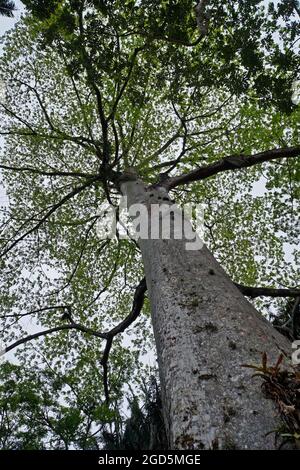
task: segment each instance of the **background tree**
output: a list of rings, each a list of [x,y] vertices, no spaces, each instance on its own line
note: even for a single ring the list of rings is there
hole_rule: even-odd
[[[143,390],[140,397],[135,395],[130,397],[129,417],[125,419],[119,414],[117,402],[114,409],[108,409],[105,402],[97,401],[100,376],[94,377],[92,381],[80,381],[78,375],[74,374],[62,375],[57,374],[51,367],[47,367],[42,370],[6,363],[1,366],[0,407],[1,412],[0,423],[0,446],[1,450],[86,449],[150,449],[162,449],[166,445],[166,441],[162,416],[160,393],[154,376],[151,383],[143,386]]]
[[[171,246],[140,245],[146,270],[146,283],[139,245],[121,238],[99,241],[96,232],[100,203],[118,204],[121,190],[130,193],[130,178],[125,169],[133,165],[157,203],[160,191],[172,194],[178,204],[205,202],[206,242],[241,291],[253,295],[253,287],[264,286],[259,295],[298,296],[296,260],[285,259],[285,242],[292,250],[298,236],[295,229],[299,143],[299,110],[291,100],[291,85],[299,70],[297,4],[285,1],[266,9],[261,1],[223,2],[199,2],[195,12],[193,2],[119,1],[25,1],[31,14],[7,37],[4,57],[1,61],[1,77],[7,85],[6,99],[1,104],[3,118],[1,133],[7,138],[0,165],[10,205],[2,210],[1,301],[5,352],[16,349],[19,361],[43,367],[45,358],[62,378],[72,372],[86,381],[100,367],[105,404],[121,403],[122,386],[148,372],[143,357],[153,345],[149,318],[150,306],[144,299],[147,282],[158,351],[166,426],[170,448],[274,447],[273,439],[263,435],[276,427],[272,404],[264,401],[258,385],[252,384],[249,371],[239,367],[244,362],[258,362],[265,348],[275,362],[281,350],[289,355],[290,345],[258,316],[206,251],[192,257],[175,250],[178,263],[171,266]],[[175,370],[171,371],[163,360],[173,354]],[[174,329],[171,335],[161,327],[160,320]],[[172,342],[183,347],[182,363],[178,348],[172,351]],[[258,184],[267,187],[262,195],[256,195]],[[170,317],[155,316],[155,311],[170,313]],[[185,330],[179,319],[189,318]],[[195,393],[195,403],[190,402],[190,391]],[[130,336],[133,320],[136,335]],[[126,331],[125,340],[118,334]]]

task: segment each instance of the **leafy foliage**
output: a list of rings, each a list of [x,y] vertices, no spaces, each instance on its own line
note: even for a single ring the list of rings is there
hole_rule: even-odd
[[[63,375],[57,374],[52,368],[40,369],[24,368],[7,362],[1,365],[0,378],[0,449],[5,450],[80,449],[149,449],[153,450],[166,448],[166,440],[163,422],[160,395],[156,380],[152,377],[152,383],[142,387],[142,394],[140,398],[135,395],[129,401],[130,418],[124,420],[119,413],[117,403],[111,408],[97,399],[96,380],[79,381],[74,371]],[[139,406],[142,399],[142,407]]]
[[[6,36],[4,54],[0,61],[0,77],[6,85],[6,97],[0,104],[2,126],[0,132],[5,138],[1,159],[2,176],[9,202],[1,207],[1,267],[0,289],[2,337],[6,346],[33,331],[66,325],[69,318],[63,317],[61,306],[72,312],[72,321],[99,332],[108,331],[130,313],[134,288],[144,275],[139,251],[134,242],[117,237],[113,240],[99,240],[96,228],[100,222],[99,205],[109,202],[118,205],[119,193],[111,175],[133,165],[147,183],[152,183],[167,175],[178,175],[232,154],[249,154],[273,148],[299,145],[299,108],[291,102],[291,84],[299,72],[297,11],[290,1],[270,3],[268,11],[262,1],[208,2],[209,29],[206,35],[200,35],[192,1],[55,0],[51,1],[25,0],[29,14]],[[215,255],[235,281],[247,284],[295,286],[297,275],[296,230],[299,166],[295,159],[267,163],[237,172],[230,172],[172,191],[178,203],[192,202],[205,204],[206,241]],[[81,441],[88,416],[70,414],[71,406],[81,413],[83,405],[97,399],[99,425],[112,413],[117,422],[127,383],[138,388],[142,378],[151,375],[154,352],[148,302],[134,326],[114,340],[109,362],[110,409],[105,406],[101,361],[105,342],[87,333],[63,330],[18,347],[17,358],[24,370],[11,368],[21,381],[26,378],[28,364],[38,367],[46,360],[64,384],[66,379],[83,392],[79,405],[74,397],[65,411],[63,402],[52,402],[61,437],[51,442],[39,427],[26,444],[25,436],[16,437],[19,446],[95,446],[94,439]],[[138,426],[148,426],[148,416],[132,402],[132,415]],[[277,311],[281,301],[266,302],[259,299],[256,304],[264,313]],[[37,411],[33,401],[27,402],[33,421]],[[55,381],[45,377],[40,379],[50,390]],[[125,435],[119,435],[118,442],[124,444]],[[28,373],[28,380],[36,381],[37,377]],[[38,408],[47,406],[39,401]]]
[[[70,373],[63,376],[58,375],[51,369],[44,370],[24,368],[16,365],[6,363],[1,365],[1,384],[0,388],[1,412],[0,440],[2,449],[67,449],[71,448],[88,449],[97,449],[99,445],[99,427],[111,422],[117,418],[104,404],[95,402],[96,393],[92,398],[90,388],[83,383],[82,388]]]

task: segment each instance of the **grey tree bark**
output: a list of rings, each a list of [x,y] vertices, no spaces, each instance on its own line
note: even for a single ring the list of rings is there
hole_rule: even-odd
[[[261,364],[262,353],[267,352],[269,361],[275,363],[281,352],[289,358],[291,351],[290,343],[268,323],[243,296],[205,246],[197,251],[187,251],[186,240],[160,239],[139,240],[151,306],[153,327],[156,343],[166,425],[170,449],[275,449],[274,434],[265,435],[280,426],[280,419],[272,401],[265,398],[261,390],[261,380],[253,378],[251,369],[244,368],[241,364]],[[148,188],[140,181],[132,179],[121,184],[122,193],[128,197],[128,204],[143,203],[150,210],[151,204],[167,203],[167,195],[162,188]]]

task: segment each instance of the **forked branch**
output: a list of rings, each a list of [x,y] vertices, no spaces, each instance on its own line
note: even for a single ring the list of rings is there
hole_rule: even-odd
[[[123,332],[136,320],[140,313],[142,309],[144,302],[145,297],[145,293],[147,289],[145,277],[140,282],[135,291],[133,303],[131,311],[129,315],[121,322],[114,328],[107,333],[108,337],[105,349],[102,357],[101,362],[103,369],[103,376],[105,397],[107,404],[109,401],[108,374],[108,363],[109,355],[113,342],[113,338],[118,334]]]
[[[108,364],[109,356],[112,346],[114,337],[123,332],[135,321],[141,312],[144,302],[146,289],[147,290],[145,277],[140,282],[135,291],[133,303],[131,311],[128,316],[112,329],[106,332],[101,332],[87,327],[81,324],[75,323],[71,318],[68,306],[63,306],[45,307],[38,310],[31,311],[31,313],[54,309],[66,309],[68,314],[64,319],[69,319],[70,323],[64,325],[58,326],[29,335],[16,341],[0,351],[0,356],[1,356],[21,345],[43,336],[61,331],[72,330],[77,330],[107,341],[101,360],[101,364],[103,368],[103,374],[104,390],[106,402],[109,402],[108,371]]]

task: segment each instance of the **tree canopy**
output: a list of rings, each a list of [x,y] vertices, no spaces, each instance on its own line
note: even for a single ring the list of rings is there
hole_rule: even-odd
[[[118,206],[119,197],[118,177],[132,165],[147,184],[163,181],[178,203],[203,203],[205,208],[205,242],[235,282],[249,287],[288,288],[298,289],[297,216],[299,197],[299,130],[300,107],[291,100],[293,83],[299,76],[299,7],[296,1],[263,2],[259,0],[230,1],[125,0],[23,0],[28,13],[4,39],[4,53],[0,60],[0,78],[6,87],[5,97],[0,100],[1,134],[5,139],[0,162],[2,182],[9,200],[1,206],[0,233],[0,297],[3,347],[15,352],[19,365],[3,364],[1,404],[11,392],[7,375],[22,377],[22,394],[31,382],[29,415],[19,420],[20,436],[11,444],[7,440],[2,447],[15,446],[30,418],[41,405],[49,410],[50,421],[58,414],[69,426],[62,425],[61,440],[48,441],[43,429],[37,428],[30,445],[55,447],[63,444],[63,432],[71,432],[89,418],[93,425],[113,420],[124,412],[124,397],[132,386],[137,392],[143,380],[155,372],[154,351],[149,308],[139,248],[134,241],[117,236],[113,239],[99,240],[97,224],[101,223],[99,208],[104,202]],[[73,415],[63,402],[54,404],[50,395],[63,384],[74,386],[77,392],[65,400],[79,400],[82,405]],[[285,299],[259,297],[254,303],[266,315],[274,315],[285,305]],[[96,415],[94,422],[84,408],[95,402]],[[37,367],[40,373],[28,370],[28,364]],[[45,392],[37,397],[40,385]],[[82,445],[82,434],[75,445]]]

